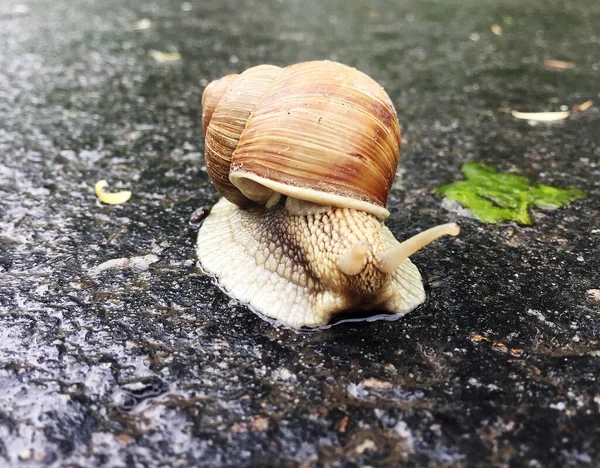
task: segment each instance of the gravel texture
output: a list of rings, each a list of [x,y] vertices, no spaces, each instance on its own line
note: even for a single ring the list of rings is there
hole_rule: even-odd
[[[408,465],[495,466],[597,466],[600,462],[600,102],[600,5],[597,0],[561,1],[306,1],[189,2],[148,0],[0,1],[0,466],[389,466]],[[443,239],[412,257],[427,279],[428,302],[402,320],[343,324],[305,334],[272,326],[229,298],[196,265],[194,244],[199,223],[190,222],[193,212],[218,200],[204,169],[199,99],[204,86],[212,79],[264,62],[284,65],[315,58],[336,60],[355,66],[380,81],[395,103],[405,137],[397,179],[389,199],[390,227],[400,240],[437,223],[459,221],[463,231],[458,239]],[[535,226],[486,225],[445,208],[431,189],[461,178],[459,166],[470,159],[530,177],[534,182],[585,189],[591,197],[555,211],[533,211]],[[592,99],[596,105],[557,124],[530,125],[499,110],[504,106],[524,111],[560,110]],[[133,190],[130,202],[109,207],[98,203],[92,186],[100,179],[109,180],[109,190]],[[573,70],[545,70],[545,58],[575,62]],[[158,63],[154,51],[182,54],[180,60]]]

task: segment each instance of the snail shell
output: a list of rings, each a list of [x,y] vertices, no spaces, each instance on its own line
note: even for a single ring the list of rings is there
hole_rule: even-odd
[[[397,166],[400,147],[400,128],[393,105],[386,93],[376,82],[363,73],[341,64],[332,62],[306,62],[282,69],[267,65],[252,68],[239,75],[230,75],[209,84],[204,94],[205,107],[203,125],[206,136],[206,157],[208,173],[221,193],[230,201],[244,208],[253,202],[265,204],[274,192],[319,204],[359,209],[383,218],[389,214],[385,206]]]
[[[209,176],[224,198],[215,206],[198,234],[198,257],[204,269],[215,275],[230,295],[250,304],[256,311],[292,327],[323,325],[343,310],[376,308],[403,315],[419,305],[425,298],[420,274],[407,257],[440,235],[459,233],[456,225],[438,226],[400,244],[382,222],[388,216],[386,202],[396,171],[400,148],[400,128],[393,105],[385,91],[372,79],[357,70],[335,62],[313,61],[282,68],[269,65],[253,67],[238,75],[229,75],[208,84],[202,98],[206,165]]]

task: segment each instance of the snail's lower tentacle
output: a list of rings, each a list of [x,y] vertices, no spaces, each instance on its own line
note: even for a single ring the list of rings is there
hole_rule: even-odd
[[[358,242],[348,251],[340,256],[337,263],[339,269],[347,275],[353,276],[359,274],[363,269],[366,263],[366,256],[370,248],[367,242],[363,240]]]

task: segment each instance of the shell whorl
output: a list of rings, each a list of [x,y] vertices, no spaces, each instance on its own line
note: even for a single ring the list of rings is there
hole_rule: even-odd
[[[203,101],[209,106],[218,101],[212,114],[210,108],[203,113],[203,121],[206,125],[206,158],[209,175],[221,193],[229,200],[245,209],[255,202],[265,204],[275,192],[319,204],[359,209],[383,218],[389,214],[385,207],[397,165],[400,147],[400,128],[392,102],[379,84],[358,70],[335,62],[317,61],[297,64],[282,69],[265,65],[249,69],[237,77],[229,75],[226,82],[212,82],[207,89]]]
[[[268,65],[261,65],[247,70],[239,75],[230,75],[210,83],[205,90],[202,97],[203,107],[203,126],[206,137],[205,142],[205,155],[207,170],[209,176],[221,194],[230,201],[243,208],[250,206],[254,203],[245,196],[230,182],[229,177],[233,154],[237,147],[240,137],[246,126],[248,119],[267,90],[281,71],[279,67]]]
[[[209,83],[205,89],[202,96],[202,125],[204,134],[206,135],[211,119],[216,108],[223,96],[229,89],[233,83],[239,76],[239,74],[230,74]]]

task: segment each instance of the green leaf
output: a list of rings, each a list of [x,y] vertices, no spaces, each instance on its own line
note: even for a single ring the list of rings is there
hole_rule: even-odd
[[[562,189],[546,185],[539,184],[532,188],[530,192],[530,203],[542,208],[553,209],[562,207],[569,203],[578,199],[582,199],[587,197],[587,193],[579,189],[570,186],[568,189]]]
[[[512,221],[525,225],[533,224],[527,209],[532,205],[544,208],[558,208],[578,199],[585,198],[588,194],[576,188],[563,189],[546,185],[536,185],[531,188],[529,178],[513,174],[501,173],[489,166],[474,162],[467,162],[460,168],[467,180],[453,183],[437,188],[435,192],[458,202],[471,211],[476,218],[483,222],[490,223],[500,223],[504,221]]]

